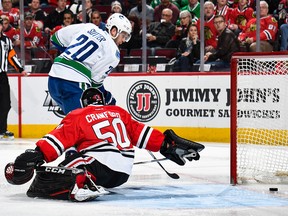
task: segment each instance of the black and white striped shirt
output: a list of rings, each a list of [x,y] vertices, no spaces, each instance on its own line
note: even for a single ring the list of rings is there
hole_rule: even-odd
[[[17,57],[17,55],[14,49],[13,48],[11,40],[5,35],[2,34],[0,37],[0,73],[3,72],[7,72],[8,68],[8,63],[10,63],[17,71],[21,72],[24,70],[22,66]]]

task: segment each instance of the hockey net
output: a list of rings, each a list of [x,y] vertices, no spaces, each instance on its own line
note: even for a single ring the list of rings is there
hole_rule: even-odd
[[[231,184],[241,184],[250,182],[273,183],[288,183],[288,53],[277,52],[271,53],[237,53],[232,57],[231,66]]]

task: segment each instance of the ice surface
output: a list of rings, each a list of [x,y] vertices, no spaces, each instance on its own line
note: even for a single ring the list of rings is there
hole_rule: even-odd
[[[35,140],[23,139],[17,139],[13,141],[0,141],[0,166],[2,171],[0,173],[0,212],[1,216],[75,216],[86,215],[125,216],[150,215],[164,216],[177,215],[181,216],[202,215],[228,215],[239,216],[253,215],[257,216],[270,215],[287,215],[288,205],[288,185],[262,185],[258,184],[233,186],[229,184],[229,144],[207,143],[199,161],[187,162],[185,166],[180,166],[169,161],[161,161],[162,165],[170,172],[176,172],[181,178],[177,180],[169,178],[157,163],[152,163],[137,165],[134,166],[132,175],[128,182],[120,187],[112,189],[110,194],[100,197],[94,201],[83,203],[75,203],[67,201],[61,201],[41,199],[34,199],[27,197],[25,193],[31,182],[19,186],[11,185],[5,180],[4,173],[4,168],[7,163],[15,160],[16,156],[25,151],[25,149],[34,148],[34,144]],[[145,150],[137,150],[135,161],[144,161],[153,159]],[[279,187],[279,192],[269,192],[269,187]],[[53,165],[56,165],[63,158],[59,158]],[[162,158],[161,154],[155,153],[156,157]]]

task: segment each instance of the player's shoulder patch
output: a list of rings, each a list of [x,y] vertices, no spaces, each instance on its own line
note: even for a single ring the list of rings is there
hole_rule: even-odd
[[[120,60],[120,51],[118,50],[117,49],[115,54],[118,60],[119,58]]]

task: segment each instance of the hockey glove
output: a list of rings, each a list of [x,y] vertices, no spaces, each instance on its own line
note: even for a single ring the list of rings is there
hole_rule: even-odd
[[[34,167],[39,164],[41,164],[44,162],[44,158],[42,153],[36,148],[35,150],[29,149],[16,158],[15,162],[7,164],[6,168],[5,169],[5,176],[8,182],[12,184],[23,184],[27,182],[33,177],[34,171]]]
[[[165,156],[165,157],[182,166],[186,163],[185,158],[189,160],[190,161],[195,160],[199,160],[200,158],[199,152],[205,148],[205,146],[199,143],[187,140],[176,135],[173,130],[169,129],[164,132],[165,138],[162,144],[160,151],[161,154]]]
[[[115,105],[116,103],[116,99],[112,96],[111,92],[105,90],[104,92],[105,104],[108,105]]]
[[[112,92],[107,91],[104,87],[104,85],[103,85],[98,88],[102,93],[103,93],[105,101],[105,105],[114,105],[116,104],[116,100],[111,93]]]
[[[20,168],[25,168],[23,169],[29,168],[33,168],[37,165],[39,164],[43,164],[44,160],[44,158],[42,152],[36,148],[35,150],[33,149],[29,149],[27,150],[19,156],[16,159],[14,163],[15,167]]]

